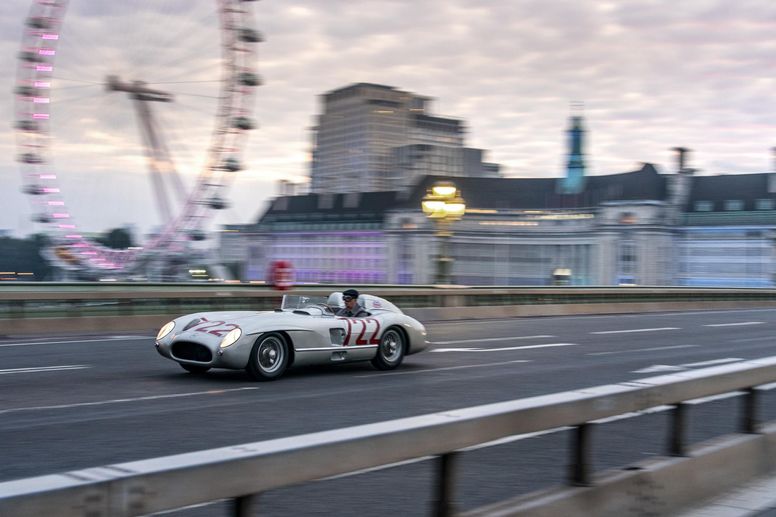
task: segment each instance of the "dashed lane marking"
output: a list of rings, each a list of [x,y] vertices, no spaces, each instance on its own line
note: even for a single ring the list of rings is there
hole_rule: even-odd
[[[677,330],[681,330],[681,328],[673,327],[664,327],[660,328],[652,328],[636,329],[622,330],[600,331],[590,332],[590,334],[598,335],[609,334],[627,333],[650,332],[662,331]]]
[[[617,354],[621,354],[654,351],[687,348],[698,347],[701,345],[686,344],[688,345],[678,345],[659,347],[653,347],[636,349],[628,350],[621,350],[602,352],[589,353],[585,355],[593,356],[612,355]]]
[[[748,322],[725,323],[713,324],[707,324],[703,326],[710,327],[718,327],[739,326],[760,325],[766,323],[759,321],[752,321]]]
[[[741,361],[745,359],[739,358],[724,358],[720,359],[676,365],[653,365],[649,367],[638,370],[632,371],[632,373],[651,373],[673,371],[680,371],[687,370],[691,368],[703,367]]]
[[[496,366],[518,363],[527,363],[533,361],[527,360],[514,360],[510,361],[498,362],[493,363],[469,365],[465,365],[449,367],[433,368],[409,371],[391,372],[382,373],[378,374],[380,377],[400,375],[407,375],[432,372],[446,371],[462,369]],[[375,373],[367,375],[355,375],[354,378],[375,378]]]
[[[34,373],[58,371],[75,370],[89,368],[92,366],[82,365],[57,365],[55,366],[27,367],[23,368],[0,369],[0,375],[27,373]]]
[[[536,335],[532,336],[525,336],[503,337],[490,338],[470,339],[462,340],[442,341],[432,342],[433,345],[446,345],[450,344],[473,343],[488,342],[503,341],[527,339],[543,339],[556,337],[552,335]]]
[[[153,339],[152,337],[142,336],[137,336],[133,337],[107,337],[99,339],[85,339],[77,340],[55,341],[45,341],[4,343],[0,344],[0,348],[7,347],[32,346],[43,345],[66,344],[80,343],[103,342],[139,340]]]
[[[133,402],[164,399],[190,397],[204,395],[215,395],[230,392],[234,392],[260,389],[257,387],[243,387],[239,388],[201,391],[199,392],[181,393],[130,398],[117,399],[98,401],[56,405],[13,408],[0,410],[0,414],[41,410],[64,409],[80,407],[97,406]]]
[[[549,344],[529,345],[511,347],[491,348],[438,348],[430,350],[430,352],[444,353],[447,352],[495,352],[532,349],[558,347],[577,346],[577,343],[553,343]]]

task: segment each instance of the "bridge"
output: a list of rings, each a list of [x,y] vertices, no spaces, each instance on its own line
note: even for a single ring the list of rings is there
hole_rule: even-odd
[[[425,314],[433,351],[408,358],[402,369],[382,374],[360,364],[293,370],[280,382],[256,385],[239,372],[217,372],[200,377],[184,373],[152,352],[152,334],[142,328],[90,327],[53,334],[47,324],[63,319],[127,318],[133,325],[147,316],[139,306],[163,307],[167,295],[177,290],[179,309],[187,308],[186,299],[226,304],[233,300],[277,298],[277,293],[255,287],[237,296],[243,286],[148,286],[123,289],[116,286],[64,286],[1,292],[9,306],[0,348],[3,401],[0,438],[4,467],[0,472],[0,515],[70,515],[137,515],[186,506],[175,515],[280,515],[377,515],[400,512],[410,515],[503,515],[519,509],[526,515],[560,514],[668,515],[712,494],[775,468],[773,383],[776,379],[772,331],[776,316],[768,290],[564,289],[432,289],[384,288]],[[8,336],[11,323],[36,321],[47,336],[21,332]],[[548,316],[526,314],[543,306]],[[20,309],[7,300],[26,298]],[[460,320],[462,309],[473,317]]]

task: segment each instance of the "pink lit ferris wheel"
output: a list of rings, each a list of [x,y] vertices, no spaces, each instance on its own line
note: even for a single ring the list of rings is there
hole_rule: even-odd
[[[243,167],[247,132],[254,128],[254,91],[261,81],[257,73],[257,45],[262,39],[255,27],[251,0],[123,0],[119,2],[93,2],[89,0],[34,0],[25,20],[16,76],[14,125],[24,194],[30,199],[35,222],[44,225],[51,239],[51,257],[62,268],[82,277],[142,275],[152,277],[171,260],[185,260],[194,242],[205,239],[205,224],[227,206],[226,191]],[[145,176],[148,194],[135,202],[156,208],[158,225],[143,245],[125,249],[108,248],[89,238],[77,221],[79,214],[87,211],[82,197],[73,195],[93,181],[80,174],[99,162],[105,196],[122,195],[120,179],[130,174]]]

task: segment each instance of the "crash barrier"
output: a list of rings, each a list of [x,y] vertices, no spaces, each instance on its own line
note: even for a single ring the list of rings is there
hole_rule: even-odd
[[[0,516],[127,516],[142,515],[225,499],[233,502],[233,516],[250,516],[260,493],[287,486],[429,456],[435,458],[434,515],[445,516],[455,514],[457,459],[463,449],[511,436],[571,426],[576,437],[570,451],[569,484],[574,486],[571,495],[543,495],[531,501],[509,502],[476,511],[470,515],[508,515],[520,509],[526,515],[623,515],[637,503],[641,515],[660,515],[648,507],[657,499],[672,511],[776,467],[776,427],[763,428],[758,421],[758,387],[776,381],[776,356],[738,363],[577,390],[321,432],[0,483]],[[672,458],[663,459],[665,466],[634,465],[599,484],[601,477],[590,472],[591,425],[598,420],[666,405],[672,406],[667,448]],[[731,442],[692,449],[686,442],[686,405],[689,400],[743,390],[740,433],[727,438]],[[652,476],[653,486],[663,486],[656,494],[646,494],[638,476]],[[622,490],[629,478],[637,489]]]
[[[159,327],[173,317],[192,312],[224,310],[270,310],[279,306],[283,294],[266,286],[249,284],[166,284],[108,283],[14,283],[0,285],[0,336],[30,333],[63,332],[145,331]],[[408,314],[422,321],[443,321],[467,319],[560,315],[645,312],[700,309],[776,307],[776,289],[760,289],[627,287],[492,287],[355,285],[361,291],[389,299]],[[295,294],[321,295],[354,286],[325,285],[321,286],[295,286],[290,292]]]

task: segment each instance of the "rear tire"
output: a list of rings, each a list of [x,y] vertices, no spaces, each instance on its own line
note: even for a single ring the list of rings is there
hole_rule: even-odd
[[[277,333],[268,333],[260,337],[252,348],[246,370],[253,380],[260,381],[268,381],[277,379],[285,372],[288,366],[290,357],[288,344],[283,336]]]
[[[179,363],[183,369],[191,373],[196,374],[203,374],[210,370],[210,367],[206,366],[196,365],[184,363]]]
[[[371,361],[372,365],[379,370],[391,370],[396,368],[402,363],[405,352],[405,340],[404,335],[397,327],[390,327],[384,331],[379,343],[376,355]]]

